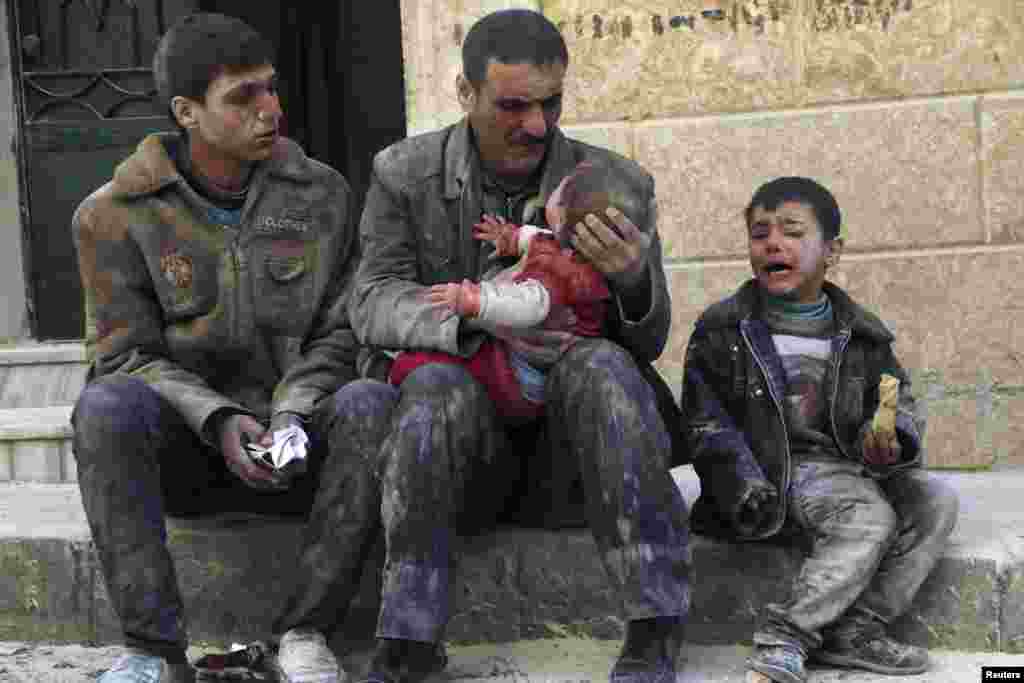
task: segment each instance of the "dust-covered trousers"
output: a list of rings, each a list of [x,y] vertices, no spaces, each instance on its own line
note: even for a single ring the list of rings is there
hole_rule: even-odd
[[[280,632],[299,623],[308,623],[330,633],[346,615],[333,606],[348,603],[362,567],[348,560],[370,550],[379,527],[379,498],[374,470],[366,465],[375,459],[391,416],[377,413],[378,404],[362,402],[357,394],[347,403],[342,391],[320,402],[306,426],[311,442],[308,473],[294,480],[286,493],[255,491],[229,472],[219,451],[203,443],[174,408],[143,381],[126,375],[109,375],[93,381],[84,388],[73,413],[74,445],[82,498],[112,604],[120,619],[127,644],[165,656],[178,656],[187,645],[186,621],[172,560],[168,552],[165,516],[198,516],[227,512],[308,516],[302,544],[303,572],[287,608],[291,623],[281,616],[274,626]]]
[[[450,592],[459,532],[481,531],[501,520],[536,522],[550,526],[571,515],[553,509],[551,501],[579,498],[626,619],[686,615],[689,604],[688,511],[668,471],[669,439],[649,387],[626,352],[607,341],[585,342],[574,347],[552,371],[548,383],[548,418],[537,424],[506,431],[483,390],[461,367],[428,364],[408,376],[401,389],[370,379],[349,383],[320,405],[307,426],[313,446],[310,472],[283,495],[250,490],[226,470],[220,453],[202,443],[169,404],[139,379],[111,376],[88,384],[74,412],[75,450],[83,501],[112,601],[129,644],[156,652],[179,650],[187,644],[184,611],[166,541],[165,515],[198,515],[230,510],[308,513],[292,594],[273,627],[277,634],[297,626],[311,626],[329,634],[340,626],[359,587],[361,574],[382,524],[388,544],[378,636],[435,642],[441,639],[450,613]]]
[[[938,560],[956,523],[959,502],[953,489],[933,475],[919,469],[908,469],[887,479],[875,480],[862,475],[862,468],[854,463],[804,462],[795,466],[788,506],[790,532],[806,543],[808,553],[798,575],[793,579],[791,595],[786,603],[766,605],[753,642],[763,645],[796,645],[806,654],[822,646],[822,631],[853,632],[873,622],[888,624],[904,613]]]
[[[430,363],[414,370],[399,389],[372,380],[349,384],[342,392],[375,397],[392,412],[391,428],[381,447],[379,460],[380,510],[387,547],[377,637],[438,642],[450,617],[452,585],[460,535],[476,532],[502,520],[554,526],[573,520],[572,506],[555,506],[552,501],[576,501],[594,535],[599,559],[605,567],[626,619],[687,615],[689,603],[689,571],[688,518],[685,503],[668,470],[670,442],[651,389],[626,351],[606,340],[586,340],[571,348],[550,372],[546,386],[546,418],[511,429],[497,417],[485,389],[460,366]]]

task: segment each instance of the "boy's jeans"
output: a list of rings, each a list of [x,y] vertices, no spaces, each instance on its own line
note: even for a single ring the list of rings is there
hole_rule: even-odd
[[[807,462],[796,465],[789,501],[790,524],[807,537],[810,550],[798,576],[794,578],[791,595],[787,603],[766,605],[753,641],[760,645],[798,645],[806,654],[822,645],[822,629],[840,619],[853,621],[877,619],[887,624],[903,614],[938,560],[955,525],[959,504],[954,491],[939,479],[919,469],[909,470],[881,482],[863,476],[858,465],[842,462]]]

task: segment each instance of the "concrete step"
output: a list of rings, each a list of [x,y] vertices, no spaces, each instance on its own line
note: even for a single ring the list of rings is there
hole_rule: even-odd
[[[77,481],[76,466],[71,447],[72,428],[70,423],[71,405],[58,406],[0,409],[0,482],[20,481],[25,482],[56,483]]]
[[[80,342],[46,343],[29,341],[9,346],[0,346],[0,481],[34,481],[50,483],[74,481],[76,477],[74,459],[71,453],[71,426],[69,422],[72,406],[85,385],[88,363],[85,357],[85,344]]]
[[[459,571],[448,638],[454,643],[505,642],[555,636],[622,637],[622,624],[589,533],[508,529],[467,540]],[[1024,511],[1017,502],[1024,485],[1024,469],[972,473],[937,473],[960,491],[963,513],[953,540],[907,616],[894,628],[905,639],[937,649],[1024,653]],[[75,485],[16,482],[0,485],[0,639],[112,642],[120,637],[106,594]],[[300,537],[298,523],[282,520],[228,524],[171,522],[169,536],[194,640],[221,643],[267,637],[274,616],[290,590],[289,571],[294,564]],[[739,545],[693,537],[692,610],[687,638],[702,644],[748,643],[757,613],[766,601],[784,598],[790,576],[800,560],[798,551],[767,544]],[[372,634],[379,570],[369,569],[359,598],[349,617],[348,639]],[[697,485],[691,468],[678,468],[674,473],[688,501],[696,495]]]
[[[79,342],[57,343],[25,342],[10,346],[0,346],[0,409],[39,408],[54,406],[72,405],[83,388],[88,368],[84,343]]]
[[[562,638],[448,647],[449,662],[444,672],[428,678],[427,683],[454,681],[461,683],[536,683],[605,681],[621,646],[618,641],[574,638]],[[0,670],[6,683],[66,683],[70,681],[93,681],[102,674],[125,651],[119,646],[90,647],[77,644],[63,645],[5,641],[0,643]],[[810,667],[808,683],[877,683],[884,681],[919,683],[972,683],[984,680],[982,667],[1024,667],[1024,656],[1001,653],[974,653],[940,650],[931,652],[932,668],[924,674],[896,678],[849,670]],[[676,683],[744,683],[744,661],[750,650],[745,646],[710,646],[685,642],[680,651]],[[369,649],[359,647],[352,650],[338,650],[348,681],[357,680],[369,664]],[[188,653],[192,661],[211,650],[193,646]]]
[[[43,343],[25,342],[10,346],[0,346],[0,482],[23,481],[54,483],[74,481],[76,476],[70,445],[71,430],[69,422],[71,407],[83,388],[88,369],[83,343]]]

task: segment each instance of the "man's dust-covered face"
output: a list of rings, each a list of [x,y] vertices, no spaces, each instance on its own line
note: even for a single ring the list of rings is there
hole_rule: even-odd
[[[460,95],[474,133],[481,161],[488,170],[500,178],[515,181],[524,180],[536,171],[542,162],[561,114],[562,93],[566,67],[561,63],[539,66],[527,63],[507,64],[492,59],[488,65],[485,81],[475,90],[467,81],[460,82]]]
[[[748,239],[749,257],[754,277],[764,292],[803,303],[812,303],[820,299],[829,257],[840,247],[840,240],[825,240],[822,229],[811,206],[797,201],[786,201],[771,211],[760,205],[753,208],[748,227]]]
[[[251,162],[268,158],[279,136],[283,115],[277,91],[277,75],[272,65],[265,65],[257,68],[222,73],[211,82],[203,102],[193,103],[196,127],[192,129],[194,135],[218,156],[241,162]]]

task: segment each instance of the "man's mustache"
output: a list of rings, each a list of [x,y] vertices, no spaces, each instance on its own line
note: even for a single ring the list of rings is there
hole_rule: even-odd
[[[527,145],[542,145],[546,146],[552,138],[552,133],[549,132],[543,136],[539,137],[524,133],[512,136],[511,141],[513,144],[526,146]]]

